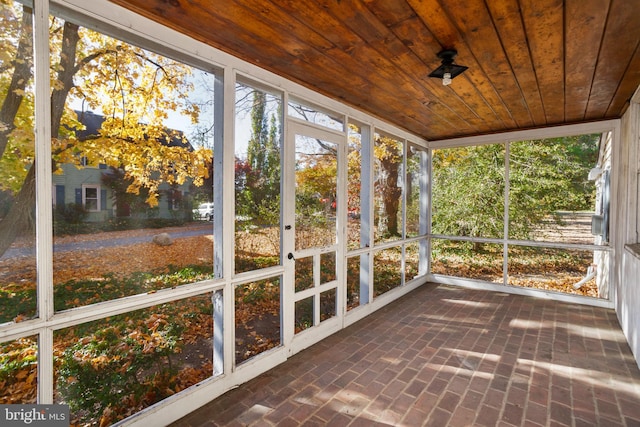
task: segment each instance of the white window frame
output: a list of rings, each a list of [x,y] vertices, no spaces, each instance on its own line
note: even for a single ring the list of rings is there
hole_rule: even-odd
[[[183,191],[179,189],[170,189],[170,196],[171,204],[169,210],[174,211],[176,211],[180,210],[182,203],[182,199],[184,195]],[[179,198],[174,197],[179,194]]]
[[[611,160],[612,174],[610,193],[612,199],[617,191],[618,162],[616,148],[620,146],[620,120],[612,119],[595,122],[583,123],[538,129],[525,130],[433,141],[428,142],[431,152],[435,149],[476,146],[492,144],[505,144],[505,181],[507,190],[504,196],[505,207],[503,221],[505,226],[503,238],[483,238],[430,234],[430,238],[500,244],[504,246],[503,284],[478,281],[451,276],[429,274],[430,280],[439,283],[525,295],[537,295],[565,302],[608,308],[614,308],[615,295],[613,257],[608,262],[608,278],[610,285],[608,298],[599,299],[539,290],[524,289],[507,285],[506,269],[507,267],[508,245],[521,245],[572,250],[588,250],[605,253],[614,253],[616,236],[611,236],[608,244],[578,244],[542,242],[530,240],[516,240],[508,238],[509,168],[509,149],[512,142],[598,133],[602,134],[611,132],[613,152]],[[609,226],[611,231],[617,229],[616,218],[618,208],[612,200]]]
[[[82,204],[85,209],[89,212],[100,212],[101,208],[101,186],[98,184],[82,184]],[[96,190],[96,209],[89,209],[86,202],[94,199],[87,197],[87,190],[94,189]]]
[[[215,69],[220,77],[217,88],[221,93],[224,105],[216,109],[216,123],[220,123],[225,132],[216,132],[216,166],[220,170],[215,179],[219,189],[214,196],[222,214],[215,218],[215,278],[174,288],[56,312],[53,303],[53,194],[51,162],[37,161],[36,210],[38,273],[37,297],[38,317],[23,322],[0,325],[0,342],[34,335],[38,336],[38,403],[50,404],[54,402],[54,381],[53,348],[55,331],[122,313],[180,300],[192,296],[213,292],[215,325],[224,336],[224,343],[214,341],[214,365],[215,376],[132,416],[117,424],[122,425],[163,425],[176,420],[236,386],[283,362],[293,353],[286,341],[281,348],[272,350],[254,362],[238,367],[233,367],[233,326],[234,307],[233,287],[241,281],[252,281],[274,274],[274,270],[249,272],[240,278],[233,276],[233,195],[234,87],[236,79],[241,76],[283,93],[285,107],[289,96],[344,116],[346,121],[353,119],[372,128],[379,126],[400,137],[412,139],[426,147],[428,142],[406,131],[338,101],[213,48],[125,9],[107,0],[24,0],[34,5],[35,107],[36,159],[51,159],[49,32],[49,13],[88,27],[206,70]],[[421,285],[417,283],[363,307],[343,320],[342,327],[348,326]],[[102,208],[100,186],[87,184],[82,188],[96,188],[97,207]]]

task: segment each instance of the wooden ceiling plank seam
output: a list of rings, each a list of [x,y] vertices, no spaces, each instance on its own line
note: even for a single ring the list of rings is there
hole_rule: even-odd
[[[526,51],[533,74],[533,78],[535,82],[535,92],[537,92],[536,100],[537,98],[540,103],[542,111],[543,116],[543,120],[542,125],[545,125],[549,123],[548,118],[548,114],[546,110],[544,101],[542,96],[542,92],[540,86],[540,80],[538,76],[538,72],[536,70],[536,65],[534,62],[532,48],[527,33],[526,25],[522,11],[520,0],[516,0],[518,3],[518,8],[520,12],[520,24],[523,30],[525,36],[526,42]]]
[[[390,39],[390,33],[386,26],[381,24],[376,26],[379,37],[372,37],[369,42],[363,38],[365,43],[361,50],[365,53],[369,48],[377,54],[373,55],[366,54],[366,57],[377,57],[381,61],[377,64],[384,67],[389,79],[393,79],[394,76],[401,75],[406,76],[408,86],[407,90],[411,92],[416,85],[424,86],[424,82],[415,80],[415,77],[409,75],[404,71],[403,67],[399,67],[389,60],[388,52],[380,52],[381,48],[376,49],[374,40],[385,42]],[[346,7],[346,2],[342,1],[339,6],[331,6],[332,2],[328,4],[327,12],[331,14],[334,18],[350,28],[355,34],[362,35],[353,26],[352,22],[348,19],[351,15],[341,15],[340,11],[335,9],[335,7]],[[460,113],[446,105],[438,102],[434,105],[442,106],[450,110],[452,114],[467,121],[474,131],[479,131],[476,125],[482,125],[484,121],[478,120],[475,121],[475,125],[472,125],[475,117],[465,116],[461,116]],[[448,117],[447,121],[456,119],[445,112],[440,110],[439,113],[442,117]],[[369,22],[373,22],[373,19],[364,17],[362,10],[359,10],[361,19],[365,19]],[[428,133],[419,135],[427,139],[430,137]],[[462,100],[457,100],[462,106],[466,106]],[[475,116],[474,112],[469,110],[472,116]],[[430,91],[427,95],[431,95],[436,98]],[[393,39],[398,39],[394,35]],[[431,107],[435,104],[429,104]]]
[[[187,22],[192,23],[195,21],[201,23],[202,19],[194,19],[193,16],[182,13],[172,12],[173,22],[164,17],[167,9],[162,9],[161,19],[156,15],[151,14],[148,9],[143,8],[133,1],[111,0],[113,3],[124,5],[142,15],[159,22],[168,27],[184,33],[184,28],[188,27]],[[206,31],[202,30],[199,32],[188,32],[189,36],[232,55],[241,58],[250,62],[251,44],[245,41],[246,37],[239,36],[234,38],[231,46],[215,42],[215,39],[210,37]],[[213,24],[224,28],[234,24],[218,14],[210,14],[206,8],[201,11],[203,18],[207,18],[208,25],[199,27],[211,28]],[[147,6],[154,0],[148,1],[137,0]],[[160,4],[166,7],[165,3],[161,0],[156,0],[155,3]],[[236,51],[246,51],[245,55],[239,55]],[[297,59],[293,56],[289,56],[290,60]],[[160,8],[152,7],[155,10]],[[136,7],[131,7],[133,3]],[[175,10],[183,10],[178,8]]]
[[[323,64],[322,56],[318,55],[311,55],[310,50],[304,55],[290,46],[291,52],[276,45],[268,45],[256,47],[262,52],[256,53],[255,34],[247,33],[241,35],[239,34],[234,37],[227,40],[223,43],[214,44],[214,46],[235,56],[237,56],[249,62],[256,63],[255,58],[256,55],[269,51],[269,58],[279,58],[277,62],[287,63],[294,75],[301,74],[308,72],[310,61],[315,61],[316,69],[319,64]],[[275,64],[259,60],[258,64],[262,67],[272,72],[276,72],[277,68]],[[326,75],[322,73],[316,73],[316,78],[320,79]],[[241,47],[234,49],[229,49],[229,46],[235,45]],[[238,50],[245,53],[244,57],[237,54]],[[359,82],[353,81],[354,85],[358,84],[361,85],[366,82]],[[304,83],[298,80],[297,83]]]
[[[434,40],[437,42],[437,46],[428,57],[429,59],[422,59],[427,64],[431,64],[432,70],[440,65],[440,59],[436,60],[438,53],[444,48],[458,48],[458,53],[462,52],[464,45],[460,36],[459,31],[455,26],[451,24],[451,20],[447,19],[447,15],[440,4],[432,4],[427,7],[418,8],[418,3],[423,3],[421,0],[414,2],[408,2],[425,29],[428,33],[433,35]],[[503,119],[494,106],[498,100],[497,94],[495,99],[487,99],[482,91],[478,90],[477,86],[473,85],[475,94],[484,102],[487,108],[495,118],[501,122],[506,127]],[[470,64],[469,68],[458,80],[464,81],[465,80],[473,84],[477,81],[475,78],[477,71],[470,62],[464,62]],[[449,34],[446,41],[435,36],[436,32],[431,29],[432,26],[437,24],[437,20],[429,18],[439,16],[446,17],[440,22],[444,23],[436,28],[443,30],[440,34]],[[478,109],[474,108],[477,114],[483,117],[485,122],[489,122],[488,115],[481,115],[482,109]],[[457,80],[455,88],[460,88]],[[429,15],[425,15],[425,11],[432,13]],[[451,41],[456,38],[457,42]],[[468,98],[473,98],[473,96],[468,96]],[[458,37],[453,37],[454,34]]]
[[[458,98],[476,118],[474,122],[476,129],[480,131],[484,129],[489,130],[487,114],[493,114],[494,118],[498,118],[494,111],[481,96],[481,102],[477,101],[475,90],[466,79],[459,79],[453,84],[448,87],[443,86],[439,80],[427,79],[428,74],[437,67],[437,63],[427,69],[427,62],[420,58],[437,58],[437,53],[441,47],[435,47],[435,41],[432,44],[434,48],[427,48],[428,56],[420,51],[420,46],[426,46],[430,43],[415,43],[409,39],[410,34],[418,34],[417,39],[425,40],[429,39],[435,40],[432,35],[417,16],[413,15],[412,17],[390,25],[389,29],[394,35],[399,43],[403,44],[407,50],[411,52],[414,70],[424,68],[420,74],[424,76],[422,80],[417,80],[415,84],[425,86],[435,99],[452,96],[449,91],[453,91]]]
[[[390,52],[382,53],[374,47],[372,40],[382,40],[385,42],[389,41],[388,30],[384,24],[374,25],[376,28],[376,36],[364,35],[356,32],[358,36],[363,37],[364,44],[361,49],[353,53],[353,55],[364,54],[364,60],[369,60],[369,58],[378,58],[378,62],[374,65],[382,66],[385,70],[386,77],[389,81],[393,81],[394,76],[402,75],[406,76],[403,85],[406,83],[405,90],[412,93],[420,82],[412,81],[413,76],[406,74],[402,68],[398,68],[394,63],[389,60]],[[337,13],[332,5],[324,3],[328,13],[345,26],[353,25],[351,18],[356,15],[360,17],[360,21],[365,20],[370,23],[375,22],[375,19],[367,18],[362,9],[356,10],[357,14],[345,5],[340,5],[348,11],[352,12],[352,15]],[[448,114],[446,110],[448,106],[441,104],[430,104],[430,110],[433,111],[434,106],[439,107],[438,114],[443,117],[448,117],[446,121],[455,120],[457,113],[452,110]],[[421,134],[421,136],[428,138],[428,134]],[[368,53],[368,51],[375,52],[375,55]],[[420,96],[415,96],[416,100],[419,100]],[[431,98],[431,92],[426,95]],[[441,107],[445,108],[444,112]]]
[[[517,81],[509,64],[497,30],[484,0],[466,0],[464,9],[460,7],[458,2],[454,0],[441,0],[442,7],[450,17],[465,41],[472,53],[482,52],[482,55],[474,55],[478,66],[483,72],[487,79],[495,89],[504,108],[508,113],[511,121],[506,123],[511,127],[529,126],[534,122],[526,106],[522,104],[522,94],[517,85]]]
[[[296,55],[297,52],[290,52],[293,56],[309,64],[311,68],[318,71],[315,75],[314,86],[310,85],[308,81],[299,77],[296,81],[308,87],[313,88],[326,95],[337,97],[335,90],[332,92],[322,91],[320,88],[332,87],[337,88],[336,82],[328,73],[320,72],[324,69],[328,69],[332,67],[336,69],[341,69],[349,61],[337,61],[332,55],[328,55],[320,48],[313,51],[307,50],[306,54],[307,58],[302,58],[302,55]],[[341,76],[349,75],[351,80],[344,82],[345,87],[350,87],[355,85],[358,75],[353,70],[345,69],[337,74]],[[264,26],[253,32],[252,40],[264,33],[264,27],[269,28],[278,28],[279,19],[264,24]],[[386,116],[387,111],[383,108],[377,108],[373,113],[379,116]],[[410,103],[411,99],[396,99],[399,104],[397,108],[401,108],[401,105]],[[268,68],[277,74],[282,74],[281,69],[277,66]],[[379,88],[384,83],[390,83],[393,79],[384,79],[379,81]],[[369,105],[376,105],[380,104],[375,97],[374,99],[369,100]],[[367,108],[367,104],[361,104],[357,107],[371,111],[371,107]],[[252,10],[246,9],[239,14],[246,15],[251,14]],[[383,106],[393,105],[393,102],[383,102]],[[390,86],[387,92],[393,91],[394,87]],[[368,88],[362,90],[371,93],[373,92]],[[314,60],[308,57],[312,51]],[[421,122],[408,116],[411,121]],[[410,124],[405,122],[401,124],[406,127]],[[328,65],[324,67],[318,67],[319,64]],[[277,46],[284,49],[284,44]],[[326,52],[337,52],[332,49]],[[360,87],[366,83],[364,80]],[[339,99],[345,99],[345,97],[339,97]],[[332,62],[329,65],[327,61]]]
[[[421,96],[416,96],[415,101],[419,102],[427,108],[433,113],[449,123],[453,123],[458,122],[458,125],[469,130],[478,130],[476,125],[482,122],[475,120],[475,125],[472,123],[474,122],[467,117],[461,117],[459,113],[453,108],[450,105],[440,102],[439,97],[433,95],[433,87],[430,92],[423,82],[419,84],[415,83],[414,87],[418,87],[427,88],[427,92],[422,92]],[[385,73],[388,77],[388,81],[393,81],[393,74]],[[433,130],[428,130],[426,134],[420,135],[427,139],[428,139],[429,133]],[[463,120],[465,124],[464,126],[459,123],[459,119]],[[363,55],[368,56],[365,51],[367,49],[363,49]],[[422,99],[433,100],[428,102],[421,101]],[[474,114],[471,110],[470,114]]]
[[[292,37],[305,47],[304,51],[286,47],[287,43],[277,44],[273,47],[289,53],[292,57],[300,59],[309,65],[309,68],[318,68],[318,64],[309,59],[310,55],[314,58],[326,58],[334,66],[340,69],[342,74],[349,71],[344,62],[337,61],[332,56],[325,54],[337,47],[325,38],[321,37],[307,27],[304,23],[299,23],[305,27],[305,34],[312,34],[317,36],[312,38],[314,41],[300,39],[290,24],[284,24],[285,21],[277,17],[269,22],[258,18],[263,15],[258,14],[255,18],[264,25],[256,27],[254,31],[249,32],[250,37],[254,40],[263,32],[265,27],[273,30],[277,34],[286,33],[282,30],[289,29],[289,41]],[[368,89],[368,82],[356,75],[350,85],[364,90]],[[246,4],[236,2],[242,9],[242,13],[250,14],[252,10],[247,8]],[[262,2],[261,7],[266,7],[269,2]],[[320,65],[326,65],[327,61],[323,61]],[[327,80],[324,84],[329,84],[331,80]],[[279,72],[276,74],[283,74]]]
[[[335,31],[335,27],[339,22],[329,15],[317,9],[320,6],[313,2],[301,4],[300,0],[271,0],[271,3],[275,6],[282,9],[283,13],[293,17],[311,30],[321,35],[343,51],[348,52],[362,44],[362,39],[348,32],[341,32]]]
[[[471,0],[462,4],[449,0],[320,0],[309,2],[292,0],[108,0],[213,47],[329,97],[357,108],[428,140],[440,139],[607,118],[620,118],[640,82],[640,0]],[[423,76],[439,65],[436,53],[443,48],[456,48],[459,53],[457,60],[471,68],[446,88]],[[422,28],[413,35],[409,31]]]
[[[479,130],[483,128],[486,122],[477,113],[473,108],[469,107],[468,103],[452,88],[446,88],[440,84],[426,78],[430,71],[426,69],[423,74],[425,78],[421,80],[417,79],[415,74],[411,74],[404,72],[405,67],[392,63],[393,67],[399,69],[401,73],[405,74],[407,78],[413,81],[412,87],[422,87],[427,89],[427,95],[431,95],[433,98],[438,99],[444,96],[450,97],[450,93],[444,93],[452,89],[457,98],[455,99],[457,105],[448,106],[456,115],[472,124],[474,129]],[[424,67],[424,63],[417,58],[410,50],[395,58],[398,64],[402,64],[412,69]],[[369,45],[380,54],[384,56],[384,48],[388,43],[381,45],[375,42]],[[401,44],[405,50],[406,46],[400,41],[395,38],[395,43]],[[450,102],[454,100],[450,98]]]
[[[593,83],[596,67],[601,51],[606,19],[610,6],[610,0],[583,0],[579,2],[565,2],[565,63],[571,71],[565,73],[565,120],[572,122],[580,121],[585,119],[589,97],[593,88]],[[602,10],[606,10],[608,12],[603,15]]]
[[[492,100],[486,99],[481,91],[472,83],[475,83],[473,76],[478,72],[471,67],[468,71],[461,76],[456,81],[455,85],[450,85],[449,88],[460,97],[467,106],[474,111],[477,116],[481,117],[483,122],[482,131],[491,131],[491,116],[500,121],[506,129],[506,126],[502,118],[493,106],[496,105]],[[436,59],[439,52],[446,46],[440,38],[433,37],[437,44],[428,55],[422,54],[415,49],[411,49],[427,65],[431,64],[430,71],[440,65],[440,60]],[[424,30],[430,34],[435,34],[427,25],[428,18],[426,18],[417,10],[415,5],[410,4]],[[443,23],[451,29],[450,34],[457,33],[457,29],[451,26],[449,22]],[[473,86],[473,94],[466,90],[467,82]],[[481,101],[469,102],[468,99],[472,99],[474,95],[479,97]],[[452,44],[459,47],[463,43],[452,43],[447,46],[452,48]],[[437,84],[441,91],[447,89]],[[487,114],[482,112],[487,110]],[[440,16],[445,15],[442,12]]]
[[[640,78],[640,41],[636,46],[635,51],[631,58],[616,92],[612,98],[611,102],[605,113],[605,117],[618,117],[623,115],[630,102],[633,95],[639,86]],[[631,94],[626,97],[624,94]]]
[[[532,122],[536,126],[540,126],[546,123],[543,105],[530,55],[524,27],[522,22],[520,9],[517,0],[505,0],[501,2],[484,1],[490,14],[509,64],[515,77],[516,83],[523,98],[523,102],[529,112]]]
[[[444,93],[443,97],[448,95],[447,91],[453,90],[462,101],[480,118],[486,123],[481,129],[489,130],[494,129],[488,124],[493,119],[500,120],[499,115],[488,100],[484,98],[483,94],[472,83],[470,79],[466,78],[465,73],[455,81],[455,83],[447,87],[443,86],[439,81],[435,84],[439,88],[439,93]],[[426,33],[431,34],[429,30],[417,15],[413,18],[405,20],[391,28],[394,33],[401,40],[408,39],[410,35],[416,33],[423,36]],[[418,58],[424,58],[423,62],[427,63],[427,58],[437,58],[437,53],[443,48],[438,44],[432,48],[423,43],[406,43],[408,48],[413,51]],[[435,69],[438,64],[433,62],[431,70]]]
[[[563,28],[564,23],[563,14],[563,0],[520,0],[524,26],[529,42],[531,54],[543,103],[545,107],[546,118],[549,125],[565,122],[564,79],[564,52]]]
[[[596,68],[593,86],[597,89],[592,91],[587,108],[586,119],[598,119],[606,117],[614,96],[620,86],[620,82],[624,77],[624,73],[635,50],[640,32],[640,20],[638,11],[640,11],[640,0],[613,0],[606,21],[600,57]]]
[[[493,129],[507,129],[515,127],[515,122],[510,125],[506,124],[513,121],[511,114],[503,103],[496,89],[487,78],[486,74],[481,68],[476,57],[467,44],[460,31],[438,1],[428,0],[407,0],[411,6],[431,33],[442,35],[437,39],[442,48],[455,48],[458,52],[458,58],[464,58],[464,64],[470,68],[459,78],[465,78],[472,82],[479,96],[483,97],[502,123],[500,127],[494,125]]]
[[[399,23],[416,16],[414,11],[406,2],[402,1],[376,0],[363,0],[363,2],[370,11],[375,14],[382,23],[389,28]]]
[[[419,100],[415,99],[404,99],[398,98],[396,88],[393,84],[393,77],[395,74],[395,70],[388,70],[387,75],[373,75],[378,78],[376,86],[378,89],[382,89],[386,85],[392,85],[384,92],[391,94],[398,101],[406,105]],[[343,52],[349,56],[337,62],[340,64],[349,63],[345,60],[359,56],[366,60],[370,61],[376,58],[367,52],[367,46],[365,42],[356,49],[349,52]],[[375,114],[380,114],[382,110],[371,111],[371,107],[366,105],[358,105],[359,108],[363,108]],[[348,72],[339,73],[340,76],[351,75],[349,76],[357,75],[356,70],[345,70]],[[332,49],[326,53],[342,55],[344,53],[337,49]],[[316,31],[306,23],[297,19],[301,24],[308,27],[308,31]],[[384,100],[383,104],[387,105],[391,102],[388,100]],[[380,64],[376,62],[376,63],[369,64],[373,67]],[[371,102],[369,105],[375,105],[381,103]],[[413,117],[414,120],[421,121],[417,117]],[[365,55],[358,55],[364,51]],[[411,110],[412,111],[416,111],[419,109]]]

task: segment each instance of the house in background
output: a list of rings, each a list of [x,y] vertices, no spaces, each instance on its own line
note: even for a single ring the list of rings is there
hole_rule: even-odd
[[[72,206],[82,206],[86,212],[86,221],[93,222],[105,221],[111,218],[133,217],[139,219],[149,219],[153,218],[191,220],[191,213],[189,199],[191,182],[187,182],[181,185],[170,185],[163,182],[159,187],[160,196],[158,206],[153,208],[144,203],[144,196],[137,196],[119,197],[108,183],[121,179],[123,173],[102,163],[95,165],[88,164],[87,159],[83,157],[81,161],[81,167],[71,164],[61,164],[62,173],[52,175],[53,187],[52,191],[54,208],[59,211]],[[79,120],[86,128],[77,132],[77,139],[82,140],[97,136],[105,117],[91,112],[76,111]],[[180,138],[176,136],[169,142],[167,146],[177,146],[183,144]],[[135,199],[135,203],[131,203],[131,199]]]

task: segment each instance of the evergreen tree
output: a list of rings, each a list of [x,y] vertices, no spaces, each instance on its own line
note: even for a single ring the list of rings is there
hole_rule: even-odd
[[[281,113],[281,105],[278,106],[278,111],[269,117],[267,93],[254,90],[251,111],[251,136],[248,142],[246,164],[242,166],[244,173],[243,188],[237,188],[240,192],[238,208],[239,213],[261,223],[272,225],[279,223],[280,183],[281,168],[280,163],[280,139],[281,131],[278,118]]]

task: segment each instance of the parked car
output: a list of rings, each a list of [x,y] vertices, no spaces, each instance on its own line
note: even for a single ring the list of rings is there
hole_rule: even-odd
[[[194,219],[212,221],[213,219],[213,215],[214,203],[203,203],[197,206],[199,207],[193,211],[194,215]]]

